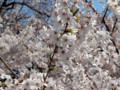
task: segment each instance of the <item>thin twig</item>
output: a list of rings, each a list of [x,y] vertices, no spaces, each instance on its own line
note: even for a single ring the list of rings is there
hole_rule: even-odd
[[[44,82],[46,82],[46,80],[51,70],[51,65],[55,54],[58,47],[56,44],[53,52],[51,56],[50,55],[50,60],[48,66],[49,70],[48,68],[47,74],[44,78]],[[43,89],[45,90],[45,88]]]
[[[119,69],[120,67],[117,63],[113,62]]]
[[[88,77],[87,71],[85,71],[86,76],[91,82],[92,80],[89,76]],[[95,82],[93,80],[93,85],[97,88],[97,86]]]
[[[31,6],[24,2],[20,3],[22,2],[12,2],[8,4],[5,4],[1,7],[0,8],[0,9],[4,9],[2,7],[7,7],[11,6],[13,7],[7,9],[11,9],[15,6],[14,5],[18,4],[19,5],[23,5],[36,12],[43,15],[43,14],[49,17],[51,16],[47,14],[48,13],[42,12],[40,11]]]
[[[112,31],[113,32],[114,32],[116,24],[117,24],[118,19],[116,17],[114,24]]]
[[[105,18],[107,14],[108,9],[108,5],[105,12],[105,13],[102,19],[102,23],[103,22],[105,26],[107,31],[111,31],[110,30],[108,26],[105,21]]]
[[[19,76],[12,71],[10,67],[6,64],[4,60],[0,57],[0,59],[9,70],[10,71],[16,76],[19,78]]]
[[[92,3],[88,2],[88,0],[85,0],[85,2],[89,4],[89,6],[93,11],[94,12],[97,14],[98,13],[95,9],[91,4]]]
[[[119,54],[119,51],[114,40],[112,38],[111,40],[116,50],[117,54]]]

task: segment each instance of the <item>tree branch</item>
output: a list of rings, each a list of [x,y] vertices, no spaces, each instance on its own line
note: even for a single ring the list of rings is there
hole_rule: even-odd
[[[108,5],[105,12],[105,13],[102,19],[102,23],[103,22],[105,26],[107,31],[111,31],[110,30],[108,26],[105,21],[105,18],[107,14],[108,9]]]
[[[112,31],[113,32],[114,32],[116,24],[117,24],[118,19],[116,17],[114,24]]]
[[[97,12],[94,7],[90,4],[91,3],[87,1],[89,0],[85,0],[85,2],[89,4],[89,6],[93,11],[94,12],[97,14]]]
[[[13,6],[9,9],[11,9],[15,6],[14,5],[18,4],[19,5],[23,5],[36,12],[40,14],[43,14],[49,17],[51,16],[47,14],[48,13],[42,12],[40,11],[31,6],[24,2],[20,3],[22,2],[12,2],[8,4],[5,4],[1,7],[0,8],[3,9],[2,7],[8,7],[12,5]]]
[[[11,72],[16,76],[19,78],[19,76],[12,71],[10,67],[6,64],[4,60],[0,57],[0,59],[9,70]]]

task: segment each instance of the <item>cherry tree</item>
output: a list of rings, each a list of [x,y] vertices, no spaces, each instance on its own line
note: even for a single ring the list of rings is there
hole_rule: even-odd
[[[9,0],[2,0],[0,6],[0,59],[0,89],[3,90],[120,90],[120,39],[118,38],[120,34],[119,26],[120,10],[120,4],[119,0],[106,0],[107,4],[104,4],[105,0],[99,0],[99,4],[103,4],[104,8],[103,12],[99,13],[94,5],[94,0]]]

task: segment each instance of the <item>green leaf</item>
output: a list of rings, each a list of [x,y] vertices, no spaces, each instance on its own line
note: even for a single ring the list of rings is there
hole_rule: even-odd
[[[55,65],[52,69],[52,71],[56,71],[56,68]]]
[[[69,34],[70,33],[73,33],[73,30],[72,29],[68,29]]]
[[[72,9],[69,10],[71,11],[69,12],[74,13],[74,10]]]
[[[78,8],[73,14],[73,16],[75,16],[79,10]]]
[[[41,85],[41,90],[44,90],[45,88],[44,84],[42,87]]]
[[[60,36],[60,38],[65,34],[61,33]]]
[[[76,21],[79,21],[80,19],[80,17],[78,16],[76,16]]]
[[[5,82],[2,82],[2,84],[5,88],[6,85]]]

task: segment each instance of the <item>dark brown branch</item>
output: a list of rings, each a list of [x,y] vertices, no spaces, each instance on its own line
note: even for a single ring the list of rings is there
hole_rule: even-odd
[[[117,63],[113,62],[119,69],[120,67]]]
[[[5,6],[7,4],[7,0],[4,0],[4,1],[1,6]]]
[[[51,70],[51,65],[53,61],[54,56],[58,48],[58,46],[56,44],[53,52],[51,56],[50,57],[49,63],[48,66],[49,70],[48,68],[47,74],[44,78],[44,82],[45,82]]]
[[[108,9],[108,5],[105,11],[105,13],[102,19],[103,20],[104,20],[107,14]]]
[[[108,26],[105,21],[105,18],[107,14],[108,8],[109,7],[107,7],[104,15],[102,21],[104,24],[106,28],[106,30],[110,32],[110,30]],[[113,44],[116,49],[116,51],[119,55],[119,50],[117,49],[115,41],[112,39],[111,40]],[[115,26],[117,22],[117,17],[116,20],[114,24],[114,26],[112,30],[113,32],[115,27]],[[112,33],[111,36],[112,38]]]
[[[58,49],[58,46],[56,44],[53,52],[51,56],[50,57],[49,63],[48,66],[49,70],[48,68],[47,74],[44,78],[44,83],[45,83],[48,76],[51,71],[51,67],[53,60],[55,54],[57,49]],[[42,87],[44,87],[43,90],[45,90],[45,86]]]
[[[19,78],[19,76],[13,72],[10,68],[0,56],[0,59],[9,70],[11,72],[16,76]]]
[[[93,11],[97,14],[97,12],[93,6],[91,5],[89,5]]]
[[[112,38],[111,40],[116,50],[117,54],[119,54],[119,51],[114,40]]]
[[[51,16],[43,12],[39,11],[36,9],[25,3],[21,3],[21,4],[26,6],[32,10],[40,14],[43,14],[48,16],[49,17]]]
[[[40,11],[31,6],[24,2],[20,3],[22,2],[12,2],[8,4],[3,6],[4,7],[6,7],[13,6],[9,9],[11,9],[15,6],[14,5],[18,4],[19,5],[23,5],[36,12],[40,14],[43,14],[49,17],[51,16],[46,13]],[[2,6],[1,8],[3,9]]]
[[[112,31],[113,32],[114,32],[116,24],[117,24],[118,19],[116,17],[114,24]]]
[[[88,76],[87,71],[85,71],[86,76],[92,83],[92,79]],[[93,80],[93,84],[97,89],[97,86],[95,82]]]
[[[104,15],[102,19],[102,21],[105,26],[107,31],[111,31],[110,30],[108,26],[105,21],[105,18],[107,14],[108,8],[109,7],[107,7]]]
[[[89,4],[89,6],[93,11],[94,12],[97,14],[98,13],[95,9],[91,4],[92,3],[88,2],[88,0],[85,0],[85,2]]]
[[[69,32],[67,30],[68,24],[67,22],[65,28],[64,33],[65,33]]]

